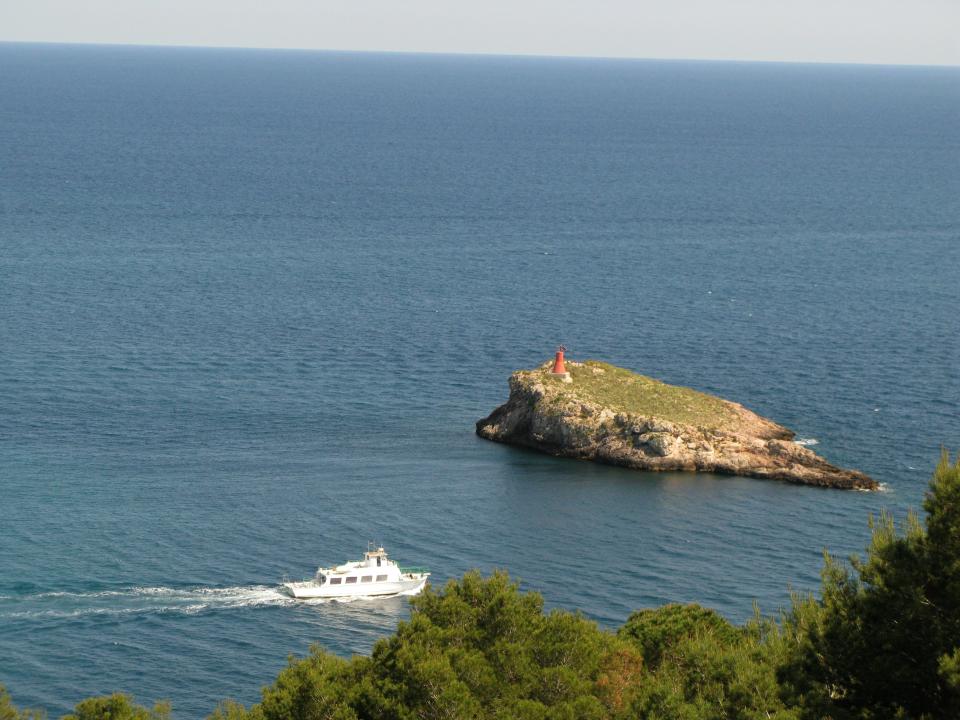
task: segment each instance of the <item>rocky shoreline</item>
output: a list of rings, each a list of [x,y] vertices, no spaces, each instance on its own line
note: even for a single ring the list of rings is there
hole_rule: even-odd
[[[878,483],[859,471],[839,468],[794,441],[794,432],[756,414],[738,404],[686,388],[675,387],[598,361],[568,362],[567,376],[552,375],[550,362],[534,370],[516,372],[511,376],[509,400],[475,425],[478,436],[491,440],[535,449],[552,455],[591,460],[645,471],[698,471],[776,480],[807,485],[845,489],[876,490]]]

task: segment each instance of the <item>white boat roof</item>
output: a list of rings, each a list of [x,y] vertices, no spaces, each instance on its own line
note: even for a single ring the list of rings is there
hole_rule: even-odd
[[[364,560],[360,561],[349,561],[340,565],[327,568],[317,568],[321,572],[331,574],[342,574],[357,570],[370,570],[371,566],[367,565],[366,561],[372,559],[379,558],[383,560],[384,566],[397,564],[387,558],[387,554],[383,547],[378,547],[376,550],[364,552]]]

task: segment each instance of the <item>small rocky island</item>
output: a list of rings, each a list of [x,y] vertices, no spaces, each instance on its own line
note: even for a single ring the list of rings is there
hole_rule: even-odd
[[[647,471],[699,471],[777,480],[823,487],[868,490],[878,489],[878,483],[859,471],[837,468],[795,441],[792,431],[752,412],[738,404],[688,388],[670,385],[600,361],[565,362],[561,351],[556,359],[535,369],[518,371],[511,375],[509,400],[476,425],[477,434],[487,439],[536,449],[553,455],[585,459]]]

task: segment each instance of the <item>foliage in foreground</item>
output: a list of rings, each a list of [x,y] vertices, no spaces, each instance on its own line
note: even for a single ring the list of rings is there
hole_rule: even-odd
[[[778,697],[773,664],[764,661],[761,630],[736,628],[711,611],[695,606],[674,605],[634,614],[618,634],[605,632],[578,614],[555,610],[544,614],[540,595],[520,592],[504,572],[484,579],[477,573],[468,573],[460,582],[450,582],[441,592],[428,591],[414,600],[411,621],[400,624],[397,634],[378,643],[369,658],[340,659],[316,649],[306,660],[292,661],[272,686],[264,690],[262,702],[247,711],[237,705],[225,705],[214,716],[234,720],[276,720],[291,718],[328,718],[342,720],[361,718],[469,718],[568,719],[700,717],[702,708],[722,708],[723,717],[790,717]],[[745,697],[755,712],[738,709]]]
[[[170,720],[170,703],[158,703],[151,710],[136,704],[130,696],[122,693],[116,693],[112,695],[89,698],[77,704],[74,713],[64,716],[62,720]],[[44,720],[45,712],[34,710],[19,710],[13,705],[9,695],[2,684],[0,684],[0,720]]]
[[[822,575],[822,601],[797,597],[783,626],[797,641],[789,662],[782,670],[782,682],[814,708],[838,718],[960,718],[960,459],[952,466],[945,453],[935,471],[924,504],[927,516],[925,526],[914,513],[908,517],[903,535],[897,532],[892,518],[884,513],[876,523],[871,519],[872,540],[865,559],[853,558],[849,569],[827,555]]]
[[[30,710],[19,710],[14,706],[10,697],[4,686],[0,683],[0,720],[43,720],[44,716],[42,712]]]
[[[776,621],[758,615],[740,628],[699,605],[673,605],[635,612],[616,633],[605,632],[579,614],[556,610],[544,614],[542,597],[535,593],[522,593],[504,572],[484,579],[476,571],[413,599],[411,619],[400,624],[395,634],[378,642],[370,656],[342,659],[314,648],[308,658],[291,661],[254,707],[225,702],[211,715],[212,720],[404,720],[460,719],[579,720],[634,718],[658,720],[813,720],[855,720],[960,718],[960,461],[951,465],[945,454],[938,466],[925,501],[926,523],[911,514],[901,535],[887,514],[872,524],[872,542],[864,559],[852,558],[848,568],[827,555],[822,577],[822,599],[795,596],[791,610]],[[166,720],[170,710],[164,704],[147,711],[122,694],[83,701],[66,720]],[[0,720],[35,720],[39,715],[16,710],[0,687]]]

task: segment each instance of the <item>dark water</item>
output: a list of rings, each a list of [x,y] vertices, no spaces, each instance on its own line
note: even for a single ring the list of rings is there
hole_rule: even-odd
[[[917,506],[941,444],[960,447],[960,136],[960,70],[946,69],[475,58],[248,51],[0,45],[0,677],[18,701],[61,713],[85,695],[126,689],[143,701],[170,698],[179,717],[201,717],[228,695],[250,703],[286,660],[316,642],[338,653],[364,652],[407,614],[405,600],[296,606],[275,592],[278,579],[355,556],[376,539],[405,561],[432,566],[438,583],[472,568],[506,567],[554,606],[576,608],[612,628],[634,608],[674,601],[699,601],[742,621],[755,598],[770,613],[787,601],[789,588],[815,589],[824,545],[843,555],[864,547],[868,513]],[[505,398],[508,373],[544,361],[560,341],[574,358],[595,357],[738,400],[814,439],[828,459],[866,471],[888,485],[885,494],[849,493],[709,475],[649,475],[538,456],[476,439],[472,424]]]

